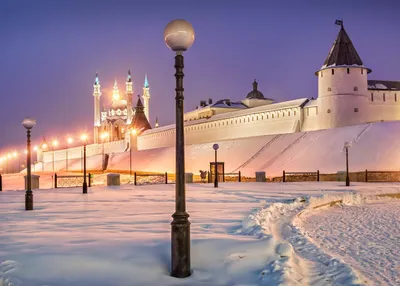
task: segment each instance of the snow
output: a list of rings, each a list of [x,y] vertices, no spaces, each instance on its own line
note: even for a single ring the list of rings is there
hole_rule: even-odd
[[[191,254],[193,275],[186,279],[177,279],[169,276],[170,258],[170,229],[171,215],[174,211],[174,185],[151,185],[141,186],[125,185],[117,187],[91,187],[87,195],[81,194],[81,188],[34,190],[34,211],[27,212],[23,210],[24,193],[16,183],[22,180],[21,175],[3,177],[8,191],[0,192],[0,285],[60,286],[73,285],[283,285],[358,285],[372,281],[383,267],[379,264],[371,264],[372,277],[365,277],[341,256],[330,254],[312,242],[299,225],[308,221],[315,211],[333,210],[326,207],[318,207],[339,200],[348,205],[354,204],[361,205],[368,202],[371,195],[379,193],[399,193],[400,184],[378,184],[357,183],[347,188],[340,182],[300,183],[220,183],[219,188],[213,188],[213,184],[187,184],[187,206],[191,224]],[[361,244],[366,242],[360,236],[351,238],[346,243]],[[395,239],[397,234],[390,229],[386,231]],[[391,205],[395,199],[379,201]],[[43,175],[44,181],[50,182],[49,175]],[[400,260],[394,255],[391,259],[398,264]]]
[[[199,170],[209,170],[209,163],[214,160],[214,151],[211,146],[217,142],[220,147],[218,151],[218,160],[225,163],[225,173],[241,171],[244,176],[255,177],[255,172],[265,171],[268,177],[281,176],[283,170],[289,172],[298,171],[310,172],[319,170],[321,174],[330,174],[345,170],[345,152],[343,152],[343,146],[346,141],[352,143],[349,152],[349,167],[351,172],[370,170],[400,170],[400,162],[396,155],[400,150],[400,126],[400,122],[378,122],[380,123],[365,124],[340,128],[308,132],[299,132],[288,134],[261,136],[241,139],[221,141],[186,146],[186,170],[195,174],[199,174]],[[133,168],[136,170],[175,173],[175,151],[174,147],[165,148],[151,149],[132,153]],[[129,170],[129,152],[111,155],[108,166],[109,170]]]
[[[400,222],[399,218],[400,208],[400,201],[384,201],[380,200],[370,202],[364,205],[339,206],[321,212],[315,213],[307,219],[304,225],[305,230],[312,241],[324,251],[340,258],[346,263],[359,271],[375,285],[400,285],[400,278],[399,274],[400,266],[400,249],[398,245],[400,238]]]

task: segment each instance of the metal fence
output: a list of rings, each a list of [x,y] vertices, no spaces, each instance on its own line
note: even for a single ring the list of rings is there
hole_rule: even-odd
[[[84,181],[84,176],[82,175],[60,175],[54,174],[53,179],[54,177],[54,187],[56,188],[69,187],[75,187],[82,186]],[[89,173],[87,177],[88,186],[91,187],[93,179],[93,175]]]

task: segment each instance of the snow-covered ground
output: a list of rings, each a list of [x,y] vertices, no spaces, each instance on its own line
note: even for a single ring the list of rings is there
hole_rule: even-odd
[[[364,204],[352,206],[339,206],[313,213],[304,223],[304,229],[308,238],[324,251],[339,258],[352,267],[360,272],[371,281],[373,285],[400,285],[400,200],[394,201],[378,200]]]
[[[357,184],[349,188],[344,187],[342,182],[322,182],[318,183],[221,183],[217,189],[211,184],[187,184],[187,207],[190,215],[192,246],[191,250],[193,275],[186,279],[178,279],[169,277],[170,253],[170,229],[171,215],[174,210],[174,185],[160,185],[108,187],[92,187],[87,195],[82,195],[81,188],[34,190],[34,211],[24,212],[24,190],[0,191],[0,285],[58,286],[81,285],[247,285],[359,285],[379,278],[378,273],[385,267],[378,264],[373,265],[372,277],[365,276],[340,256],[327,252],[309,239],[297,225],[313,213],[314,207],[335,200],[342,199],[350,204],[366,201],[364,195],[398,192],[400,184]],[[366,243],[360,236],[352,238],[354,244]],[[393,239],[397,233],[391,233]]]

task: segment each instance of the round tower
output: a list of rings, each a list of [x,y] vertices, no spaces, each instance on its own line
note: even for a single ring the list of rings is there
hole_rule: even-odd
[[[99,138],[99,130],[101,123],[100,104],[101,91],[100,88],[101,88],[99,79],[97,71],[96,74],[95,81],[93,86],[94,106],[94,142],[98,144]]]
[[[342,21],[337,21],[341,27],[337,37],[321,69],[315,73],[318,77],[318,129],[326,129],[360,124],[368,121],[368,113],[369,102],[368,93],[367,74],[372,71],[365,67],[345,30]]]

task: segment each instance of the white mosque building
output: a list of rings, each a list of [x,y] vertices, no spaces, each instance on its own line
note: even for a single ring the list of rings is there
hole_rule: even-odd
[[[400,81],[369,80],[368,76],[371,72],[370,68],[364,65],[345,29],[340,21],[340,30],[324,63],[315,73],[318,78],[318,95],[315,99],[303,98],[282,102],[276,102],[272,99],[266,98],[258,88],[258,83],[254,80],[252,89],[244,99],[238,102],[234,102],[228,99],[202,101],[196,109],[185,113],[185,144],[189,145],[276,134],[282,134],[327,129],[375,122],[400,120],[400,102],[397,97],[400,93]],[[101,150],[98,137],[101,128],[114,128],[114,141],[110,142],[104,147],[106,153],[115,153],[127,151],[133,148],[139,151],[158,148],[175,146],[175,125],[160,126],[152,129],[148,121],[148,117],[150,106],[150,97],[147,80],[143,88],[144,112],[140,112],[140,131],[133,135],[126,135],[133,127],[134,111],[130,110],[132,101],[132,92],[130,82],[130,77],[128,73],[126,93],[128,97],[128,110],[126,110],[126,101],[122,102],[119,96],[115,96],[116,106],[123,106],[120,113],[123,118],[114,121],[112,111],[118,117],[118,109],[100,112],[98,99],[100,94],[97,79],[94,86],[95,108],[95,116],[94,133],[97,138],[94,144],[88,146],[88,156],[100,154]],[[38,155],[38,161],[50,162],[54,158],[51,150]],[[79,158],[81,154],[80,147],[69,156]],[[54,154],[62,161],[65,151],[60,150],[59,154]],[[139,109],[143,109],[143,104],[138,100]]]

